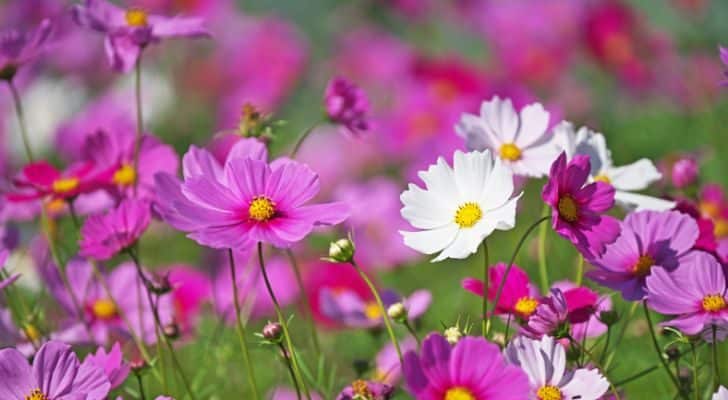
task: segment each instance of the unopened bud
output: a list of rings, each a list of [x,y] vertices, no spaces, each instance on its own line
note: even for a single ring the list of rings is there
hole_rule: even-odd
[[[402,302],[398,302],[393,304],[388,307],[387,312],[388,316],[393,320],[400,323],[404,323],[407,321],[408,313],[406,308]]]
[[[599,321],[600,321],[609,327],[613,325],[619,321],[619,316],[617,312],[612,310],[607,310],[605,311],[601,311],[598,316]]]
[[[447,341],[452,345],[453,345],[457,344],[463,335],[463,334],[457,326],[452,327],[448,328],[444,331],[444,335]]]
[[[343,238],[330,243],[329,250],[328,260],[335,262],[347,263],[352,261],[354,256],[355,250],[355,246],[350,238]]]
[[[179,337],[180,332],[179,327],[175,322],[168,324],[163,327],[163,332],[166,337],[171,339],[175,339]]]
[[[136,359],[138,360],[131,360],[129,363],[130,369],[135,373],[140,373],[146,369],[148,365],[145,360],[141,359]]]
[[[281,324],[277,322],[269,322],[262,328],[262,334],[265,339],[272,342],[280,342],[283,334],[283,330]]]
[[[671,173],[672,183],[676,188],[681,189],[695,182],[698,175],[699,167],[697,162],[694,158],[686,157],[680,159],[673,164]]]
[[[159,295],[163,295],[168,293],[172,291],[172,286],[170,281],[168,275],[162,276],[156,275],[152,275],[150,279],[147,284],[149,290],[153,293]]]

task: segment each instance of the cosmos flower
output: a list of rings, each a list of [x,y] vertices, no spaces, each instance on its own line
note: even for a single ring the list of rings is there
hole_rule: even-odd
[[[377,354],[375,358],[375,364],[372,378],[373,380],[382,382],[392,386],[396,386],[402,377],[402,371],[400,361],[393,343],[387,343]],[[417,347],[417,341],[412,337],[408,337],[399,341],[400,348],[403,353],[410,351],[416,351]]]
[[[663,212],[649,211],[642,211],[629,214],[621,224],[621,234],[614,243],[608,245],[604,254],[590,261],[596,268],[588,273],[588,277],[600,284],[621,292],[624,298],[631,301],[643,299],[644,295],[645,278],[649,276],[655,267],[662,267],[669,271],[676,269],[682,263],[682,259],[693,247],[698,236],[698,226],[690,216],[674,211]]]
[[[549,336],[545,336],[539,340],[535,340],[519,335],[510,342],[504,352],[507,360],[511,363],[520,367],[528,375],[532,392],[529,398],[540,400],[563,399],[598,400],[604,395],[609,388],[609,384],[607,380],[598,370],[582,368],[571,371],[567,370],[566,352],[563,346],[553,338]]]
[[[712,256],[703,252],[696,251],[691,253],[682,260],[679,267],[673,270],[665,268],[654,268],[651,275],[646,278],[647,303],[652,309],[663,314],[678,316],[662,324],[674,327],[686,334],[693,335],[704,333],[714,325],[725,329],[728,325],[728,290],[725,273],[721,264]]]
[[[133,245],[145,231],[151,220],[150,205],[145,201],[128,198],[121,201],[118,207],[103,215],[93,215],[88,217],[81,228],[80,253],[83,257],[90,257],[100,260],[105,260],[110,258]]]
[[[345,289],[335,290],[322,289],[319,302],[323,314],[347,327],[366,328],[378,327],[384,325],[383,316],[379,307],[371,294],[366,297],[362,297],[354,291]],[[400,296],[395,292],[390,290],[385,290],[380,293],[385,310],[392,304],[402,302],[407,312],[408,319],[412,321],[418,319],[428,309],[431,302],[431,293],[426,290],[419,290],[404,298]]]
[[[46,198],[50,201],[55,200],[71,200],[81,194],[91,192],[100,188],[105,179],[92,162],[77,162],[67,167],[64,171],[60,171],[46,161],[37,161],[23,167],[22,171],[14,180],[14,185],[17,190],[7,194],[7,200],[13,202],[22,202]]]
[[[402,216],[414,227],[423,230],[414,232],[401,231],[406,245],[422,253],[428,254],[441,253],[431,261],[441,261],[448,258],[464,259],[476,251],[481,242],[495,230],[508,230],[514,228],[515,222],[516,204],[521,195],[513,196],[513,173],[498,159],[493,160],[489,149],[482,152],[475,151],[468,153],[454,152],[454,168],[451,168],[442,157],[426,171],[421,171],[419,175],[426,185],[426,190],[412,183],[400,198],[404,206],[401,211]]]
[[[15,30],[8,30],[0,31],[0,80],[11,80],[15,75],[19,68],[31,61],[39,55],[50,37],[52,32],[52,25],[49,19],[43,19],[38,27],[31,31],[27,32],[22,32]]]
[[[336,400],[356,400],[360,399],[377,400],[389,400],[393,395],[396,388],[384,383],[373,381],[367,381],[358,379],[344,389],[337,395]]]
[[[612,309],[612,304],[609,296],[600,296],[594,291],[587,287],[581,286],[576,286],[573,282],[567,281],[560,281],[553,284],[552,288],[561,290],[566,301],[569,314],[569,318],[571,335],[574,339],[579,340],[600,336],[607,331],[607,327],[604,323],[600,321],[600,313],[604,311],[608,311]]]
[[[697,160],[693,157],[682,157],[672,165],[670,176],[673,186],[679,189],[685,188],[696,181],[698,175],[699,167]]]
[[[165,272],[168,280],[172,288],[171,294],[173,299],[175,322],[179,325],[182,332],[187,333],[191,332],[196,326],[202,310],[203,304],[211,299],[212,291],[210,280],[206,274],[201,271],[190,266],[178,264],[165,268]]]
[[[466,400],[486,400],[490,399],[509,400],[522,400],[528,397],[529,389],[528,379],[522,370],[506,362],[497,345],[490,343],[479,337],[464,337],[453,348],[444,337],[438,334],[430,334],[424,341],[419,355],[412,350],[404,356],[404,374],[409,390],[417,400],[461,399]]]
[[[103,347],[99,347],[95,353],[90,354],[84,359],[83,364],[89,364],[101,369],[110,382],[110,389],[114,389],[120,386],[126,379],[130,372],[130,368],[129,364],[124,362],[120,344],[115,342],[108,354]]]
[[[599,181],[587,184],[590,168],[589,156],[577,155],[567,164],[567,153],[563,152],[552,164],[549,179],[542,192],[542,198],[552,209],[552,226],[555,231],[573,243],[586,259],[591,259],[603,253],[606,245],[614,241],[619,233],[619,221],[603,214],[614,205],[614,186]]]
[[[615,190],[615,201],[620,205],[629,210],[635,209],[639,210],[648,209],[662,211],[671,209],[675,206],[675,202],[640,194],[634,192],[646,189],[651,184],[660,180],[662,176],[654,164],[646,157],[630,164],[618,167],[613,165],[610,151],[607,147],[605,137],[601,133],[595,132],[586,127],[582,127],[577,130],[571,122],[563,121],[554,128],[554,142],[560,150],[566,153],[567,161],[572,159],[579,154],[589,156],[590,166],[589,181],[599,181],[612,185]]]
[[[91,364],[81,363],[69,345],[56,341],[50,341],[42,347],[34,358],[33,365],[29,365],[25,357],[17,349],[9,348],[0,350],[0,397],[9,400],[22,400],[37,399],[60,400],[72,398],[76,399],[99,400],[105,399],[110,389],[110,384],[102,369]]]
[[[0,290],[1,290],[15,282],[20,276],[19,274],[12,274],[8,276],[3,278],[0,274]],[[0,272],[2,272],[6,265],[10,252],[6,249],[0,249]]]
[[[356,85],[343,77],[335,77],[329,81],[325,91],[324,104],[327,116],[330,121],[340,125],[353,135],[358,136],[368,131],[370,127],[370,123],[368,119],[369,107],[369,101],[364,91]]]
[[[535,312],[540,300],[540,296],[536,287],[531,283],[527,274],[518,265],[513,264],[508,275],[505,276],[505,280],[499,303],[495,305],[494,312],[496,315],[508,314],[512,315],[522,320],[527,320]],[[503,279],[508,264],[503,263],[499,263],[489,268],[489,275],[488,300],[494,301],[497,293],[498,287]],[[465,278],[462,283],[463,288],[481,297],[484,295],[484,285],[482,281],[474,278]]]
[[[510,99],[503,100],[497,96],[481,105],[480,116],[468,114],[463,114],[460,121],[456,126],[456,132],[465,139],[468,149],[481,151],[487,148],[501,159],[503,163],[511,169],[515,175],[538,177],[546,175],[550,164],[558,154],[551,142],[551,136],[547,134],[549,122],[549,113],[538,103],[530,104],[517,113]]]
[[[520,327],[522,334],[531,338],[538,339],[545,335],[558,337],[560,338],[569,332],[569,308],[565,296],[561,290],[552,288],[550,296],[543,298],[533,314],[529,318],[525,326]]]
[[[701,217],[712,222],[712,234],[715,240],[715,249],[708,248],[708,250],[713,250],[723,259],[728,259],[728,200],[721,186],[717,184],[707,184],[701,188],[699,195],[698,208]]]
[[[717,392],[713,395],[712,400],[728,400],[728,388],[727,390],[725,386],[720,386]]]
[[[103,33],[105,37],[105,47],[108,60],[113,69],[119,72],[128,72],[136,63],[143,49],[150,44],[159,42],[163,39],[185,37],[193,38],[209,36],[201,18],[179,17],[166,17],[147,14],[144,10],[136,8],[123,9],[105,0],[86,0],[81,4],[75,5],[72,9],[73,18],[79,25]]]

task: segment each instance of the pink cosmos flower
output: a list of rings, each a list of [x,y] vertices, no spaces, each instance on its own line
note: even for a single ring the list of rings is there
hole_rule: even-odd
[[[728,259],[728,198],[720,185],[716,184],[707,184],[700,190],[698,207],[702,217],[712,221],[712,232],[715,239],[715,251],[721,259]]]
[[[689,254],[676,269],[656,268],[646,280],[647,304],[654,310],[663,314],[678,316],[662,324],[674,327],[686,334],[693,335],[709,331],[713,325],[725,330],[728,326],[728,290],[724,268],[714,257],[704,252],[696,251]]]
[[[517,367],[507,364],[497,345],[490,343],[479,337],[468,337],[461,339],[453,348],[440,334],[430,334],[424,341],[419,355],[411,350],[404,357],[404,374],[409,390],[417,400],[463,399],[482,400],[496,399],[503,400],[521,400],[528,398],[529,386],[527,375]]]
[[[105,34],[105,46],[108,59],[113,69],[120,72],[128,72],[135,65],[143,49],[150,44],[169,38],[186,37],[196,38],[209,36],[208,32],[203,26],[202,18],[168,17],[149,15],[141,9],[133,8],[125,10],[105,0],[85,0],[83,4],[75,5],[72,10],[75,21],[80,25],[100,32]]]
[[[573,282],[567,281],[561,281],[553,283],[552,288],[556,288],[562,291],[568,307],[571,336],[577,340],[601,336],[607,331],[607,327],[604,323],[600,321],[599,316],[602,311],[608,311],[612,309],[612,304],[609,296],[600,296],[595,292],[589,288],[582,286],[576,286]]]
[[[129,364],[124,362],[120,345],[117,341],[111,348],[108,354],[103,347],[99,347],[96,352],[88,355],[84,360],[83,364],[89,364],[101,369],[110,382],[110,389],[114,389],[120,386],[126,379],[130,372],[130,368]]]
[[[518,266],[514,264],[506,277],[499,303],[495,305],[494,313],[497,315],[513,315],[521,320],[526,321],[536,310],[540,302],[540,296],[536,287],[531,283],[529,278],[525,271]],[[499,263],[489,268],[489,275],[488,300],[494,301],[497,293],[498,287],[503,279],[507,265],[504,263]],[[480,280],[473,278],[465,278],[462,282],[462,287],[470,292],[482,297],[484,294],[484,283]]]
[[[12,274],[4,278],[4,275],[0,275],[0,290],[1,290],[10,285],[14,283],[20,276],[19,274]],[[0,273],[2,272],[6,265],[10,252],[6,249],[0,249]]]
[[[371,299],[371,292],[366,284],[354,269],[343,264],[337,263],[333,263],[316,260],[309,263],[304,263],[305,279],[306,292],[309,297],[309,302],[311,306],[313,316],[317,323],[329,328],[336,328],[341,327],[341,321],[330,318],[325,311],[325,306],[323,301],[325,292],[346,292],[351,293],[361,299]],[[377,286],[376,280],[374,283]]]
[[[368,120],[369,106],[369,102],[365,92],[358,86],[343,77],[335,77],[329,81],[325,91],[324,103],[327,116],[330,121],[340,125],[346,130],[355,136],[359,136],[369,130],[370,124]]]
[[[676,161],[672,166],[670,176],[674,187],[682,189],[696,181],[698,174],[699,167],[695,158],[689,157],[685,157]]]
[[[375,360],[375,367],[372,375],[373,380],[382,382],[392,386],[396,386],[402,377],[402,371],[400,361],[393,343],[387,343],[377,354]],[[400,348],[403,353],[417,350],[417,341],[410,336],[405,339],[400,339]]]
[[[110,384],[102,369],[89,363],[80,363],[70,346],[58,341],[51,341],[43,345],[34,359],[33,366],[29,365],[25,357],[18,350],[11,348],[0,350],[0,398],[10,400],[47,399],[52,400],[75,399],[100,400],[105,399],[110,389]]]
[[[210,300],[212,295],[212,286],[209,277],[199,270],[187,265],[174,265],[164,269],[172,289],[172,294],[175,320],[181,328],[182,332],[187,333],[191,332],[197,324],[204,303]]]
[[[94,163],[98,169],[107,171],[110,178],[108,188],[111,194],[117,199],[125,197],[134,197],[147,200],[154,201],[154,177],[156,173],[163,172],[176,174],[179,163],[178,156],[172,147],[163,143],[154,136],[147,134],[142,136],[139,144],[138,163],[138,169],[134,169],[135,137],[131,130],[120,134],[112,135],[105,131],[100,130],[86,138],[81,152],[83,159]]]
[[[381,382],[360,380],[356,380],[350,385],[345,388],[337,395],[336,400],[357,400],[361,398],[364,398],[372,400],[387,400],[391,399],[396,388]]]
[[[629,214],[622,224],[622,232],[615,242],[607,246],[605,253],[590,262],[597,268],[587,274],[591,279],[600,284],[620,291],[625,299],[632,301],[643,299],[645,292],[645,280],[657,265],[669,271],[676,269],[682,262],[683,257],[692,249],[698,236],[698,226],[689,216],[673,211],[664,212],[642,211]]]
[[[361,297],[354,291],[343,289],[335,290],[323,289],[320,293],[319,304],[324,315],[346,327],[365,328],[379,327],[384,324],[382,312],[371,294],[366,297]],[[417,290],[407,297],[402,297],[392,290],[383,290],[380,294],[385,310],[391,305],[401,301],[407,310],[408,319],[412,321],[418,319],[428,309],[431,302],[431,293],[426,290]]]
[[[614,241],[619,233],[619,222],[615,219],[603,214],[613,206],[615,189],[612,185],[602,182],[595,182],[585,185],[589,176],[590,168],[589,156],[577,155],[567,164],[566,155],[563,151],[558,158],[552,164],[549,179],[542,192],[542,198],[552,209],[552,228],[563,237],[571,241],[584,256],[590,260],[600,255],[604,252],[606,245]]]
[[[305,165],[283,158],[269,164],[260,159],[266,154],[255,148],[247,148],[250,152],[246,155],[231,154],[222,170],[207,151],[190,149],[191,157],[186,156],[183,165],[187,171],[184,183],[179,183],[171,174],[157,174],[158,197],[162,215],[168,223],[178,229],[189,232],[188,236],[202,245],[223,249],[233,248],[243,251],[260,241],[279,247],[288,247],[304,238],[318,225],[336,225],[348,217],[348,207],[341,203],[304,205],[319,192],[320,185],[318,175]],[[200,164],[193,153],[198,153]],[[246,149],[243,143],[238,149]]]
[[[133,245],[144,232],[148,226],[151,220],[150,206],[146,201],[127,198],[121,201],[118,207],[103,215],[93,215],[88,217],[81,228],[80,254],[85,257],[90,257],[100,260],[106,260]]]
[[[0,80],[10,80],[13,78],[20,67],[36,58],[42,51],[52,32],[52,25],[49,19],[44,19],[36,29],[28,32],[20,32],[16,30],[8,30],[0,31]]]
[[[568,332],[569,315],[570,317],[569,308],[565,296],[561,290],[552,288],[549,296],[542,299],[536,310],[530,317],[524,326],[522,326],[520,332],[524,335],[532,338],[539,339],[545,335],[554,336],[561,339]]]
[[[47,198],[51,201],[55,199],[66,200],[75,198],[79,195],[99,189],[104,179],[103,175],[98,172],[93,163],[89,162],[80,162],[72,164],[63,171],[60,171],[46,161],[39,161],[26,165],[18,176],[13,180],[17,191],[7,194],[8,201],[18,202],[35,200],[43,198]]]

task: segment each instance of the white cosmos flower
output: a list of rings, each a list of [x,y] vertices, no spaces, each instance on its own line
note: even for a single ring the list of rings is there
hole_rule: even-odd
[[[727,390],[725,386],[720,386],[717,392],[713,395],[712,400],[728,400],[728,388]]]
[[[590,156],[591,168],[590,179],[610,183],[615,189],[615,200],[621,206],[630,210],[649,210],[662,211],[671,209],[675,206],[675,202],[632,192],[646,189],[650,184],[660,179],[661,175],[650,159],[643,158],[630,164],[618,167],[614,166],[604,135],[593,131],[586,127],[581,127],[577,131],[572,123],[564,121],[555,126],[553,141],[559,152],[564,151],[569,159],[578,154]]]
[[[539,340],[534,340],[521,335],[512,340],[504,351],[506,359],[512,364],[519,366],[528,376],[532,390],[530,400],[563,399],[597,400],[610,388],[607,380],[598,370],[582,368],[571,371],[566,371],[566,354],[563,346],[551,337],[545,336]]]
[[[479,244],[496,229],[507,230],[514,228],[517,201],[521,194],[514,198],[513,173],[498,159],[494,160],[489,150],[481,152],[475,151],[467,153],[456,151],[454,155],[454,168],[450,167],[442,157],[426,171],[420,171],[419,175],[425,184],[426,190],[412,183],[400,196],[403,206],[400,213],[412,226],[422,230],[414,232],[401,231],[406,245],[422,253],[429,254],[440,253],[432,262],[451,258],[462,259],[477,251]]]
[[[549,121],[549,114],[541,104],[536,103],[525,106],[518,114],[510,99],[502,99],[496,96],[489,101],[482,102],[480,115],[463,114],[455,127],[457,134],[465,139],[467,147],[472,150],[480,150],[489,149],[509,166],[516,175],[539,177],[547,175],[551,164],[558,154],[551,144],[551,138],[547,133]]]

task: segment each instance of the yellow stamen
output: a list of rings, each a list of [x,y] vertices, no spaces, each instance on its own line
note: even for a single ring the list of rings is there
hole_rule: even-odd
[[[381,318],[382,317],[382,313],[377,303],[375,302],[370,302],[366,304],[364,309],[364,313],[367,318],[371,320],[377,320]]]
[[[66,203],[64,199],[58,198],[54,198],[46,203],[45,205],[46,209],[49,213],[54,215],[58,214],[64,210],[66,206]]]
[[[655,260],[649,255],[646,254],[639,257],[637,261],[633,267],[632,273],[640,277],[648,275],[652,266],[655,264]]]
[[[714,202],[704,201],[699,204],[699,208],[703,216],[713,219],[718,217],[720,213],[720,206]]]
[[[573,222],[577,221],[578,217],[578,207],[575,200],[569,195],[565,195],[559,199],[557,206],[560,217],[569,222]]]
[[[516,161],[520,159],[522,153],[520,148],[513,143],[505,143],[499,148],[500,158],[509,161]]]
[[[355,398],[367,399],[371,398],[371,393],[369,389],[366,381],[362,380],[355,380],[352,384],[352,390],[354,394]]]
[[[137,176],[136,172],[132,166],[128,164],[123,164],[114,174],[112,179],[114,183],[120,186],[131,186],[136,182]]]
[[[522,317],[527,318],[534,313],[539,304],[538,300],[527,296],[518,299],[514,307],[515,311]]]
[[[116,305],[111,300],[105,299],[101,299],[94,302],[92,306],[92,311],[95,317],[103,320],[110,319],[114,318],[117,314]]]
[[[594,181],[608,183],[606,184],[611,184],[611,179],[606,175],[604,174],[600,174],[595,177],[594,176]]]
[[[712,295],[708,295],[703,298],[702,302],[702,306],[705,311],[712,312],[716,312],[720,311],[724,309],[728,306],[725,299],[722,295],[714,294]]]
[[[444,400],[476,400],[475,396],[473,395],[471,391],[463,387],[454,387],[446,391],[444,398]]]
[[[37,342],[42,336],[41,332],[32,324],[27,324],[26,323],[23,330],[27,339],[33,342]]]
[[[63,194],[71,192],[75,190],[79,187],[79,183],[80,183],[79,179],[74,177],[68,178],[60,178],[56,180],[52,183],[52,188],[54,192],[59,194]]]
[[[148,15],[144,10],[133,8],[126,11],[125,15],[125,19],[127,24],[132,27],[143,27],[148,25]]]
[[[274,216],[276,211],[275,207],[275,203],[266,197],[262,196],[255,196],[249,206],[248,213],[250,218],[256,221],[263,222],[270,220]]]
[[[560,389],[554,386],[550,385],[546,385],[538,389],[536,395],[539,400],[560,400],[563,398]]]
[[[477,203],[471,202],[467,202],[458,207],[454,218],[455,222],[462,228],[469,228],[474,226],[482,217],[482,211],[480,207]]]
[[[728,220],[723,218],[719,218],[719,219],[714,220],[714,234],[718,239],[723,238],[728,236]]]
[[[44,394],[43,394],[39,388],[38,388],[31,390],[30,394],[24,397],[24,400],[49,400],[49,398]]]

